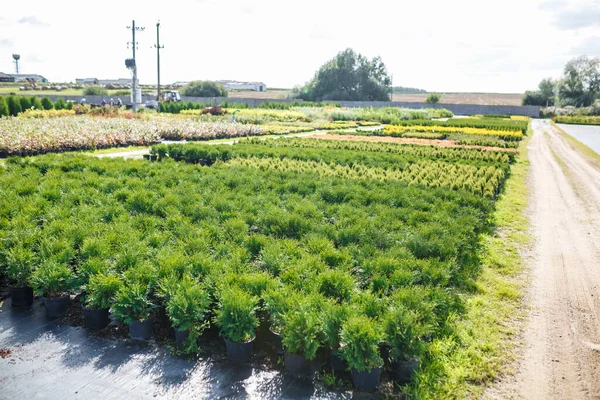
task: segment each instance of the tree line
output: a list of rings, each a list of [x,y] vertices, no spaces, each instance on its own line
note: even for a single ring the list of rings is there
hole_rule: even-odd
[[[539,84],[537,90],[530,91],[526,91],[522,100],[522,105],[551,106],[565,106],[586,107],[592,105],[596,99],[600,97],[600,58],[589,58],[584,55],[571,60],[565,65],[562,76],[558,79],[548,78],[543,79]]]

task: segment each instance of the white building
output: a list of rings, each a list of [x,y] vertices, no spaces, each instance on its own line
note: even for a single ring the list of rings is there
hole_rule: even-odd
[[[224,86],[228,90],[248,90],[260,92],[266,92],[266,85],[262,82],[243,82],[235,81],[223,80],[215,82]]]

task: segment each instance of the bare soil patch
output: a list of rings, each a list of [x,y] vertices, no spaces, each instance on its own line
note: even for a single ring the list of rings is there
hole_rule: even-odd
[[[472,148],[481,149],[485,151],[500,151],[517,153],[517,149],[513,148],[490,147],[473,145],[459,145],[453,140],[420,139],[418,138],[404,138],[380,136],[345,135],[327,134],[317,134],[304,137],[307,138],[346,141],[354,141],[373,142],[390,143],[409,144],[418,145],[444,147],[463,148]]]

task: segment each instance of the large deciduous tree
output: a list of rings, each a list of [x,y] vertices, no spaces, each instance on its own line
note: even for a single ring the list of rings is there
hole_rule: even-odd
[[[181,91],[182,96],[197,97],[227,97],[228,93],[224,86],[215,82],[209,81],[192,81],[185,86]]]
[[[540,82],[538,86],[538,90],[532,91],[526,91],[523,97],[522,102],[523,105],[548,106],[554,106],[556,99],[556,82],[551,78],[545,78]]]
[[[321,66],[311,81],[302,88],[296,88],[293,93],[294,96],[311,101],[334,100],[367,101],[389,101],[388,93],[391,80],[385,66],[380,57],[376,57],[371,60],[351,49],[347,49],[337,54],[332,60]]]
[[[584,106],[590,106],[600,94],[600,58],[594,58],[590,59],[584,55],[569,61],[564,68],[563,75],[558,84],[558,94],[561,105]]]

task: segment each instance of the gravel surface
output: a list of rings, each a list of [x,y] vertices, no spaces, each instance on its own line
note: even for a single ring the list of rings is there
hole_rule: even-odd
[[[532,228],[535,241],[531,269],[531,284],[528,296],[530,314],[522,338],[521,352],[516,375],[508,377],[486,393],[486,398],[565,399],[600,399],[600,167],[589,163],[546,121],[533,121],[534,134],[529,146]]]

